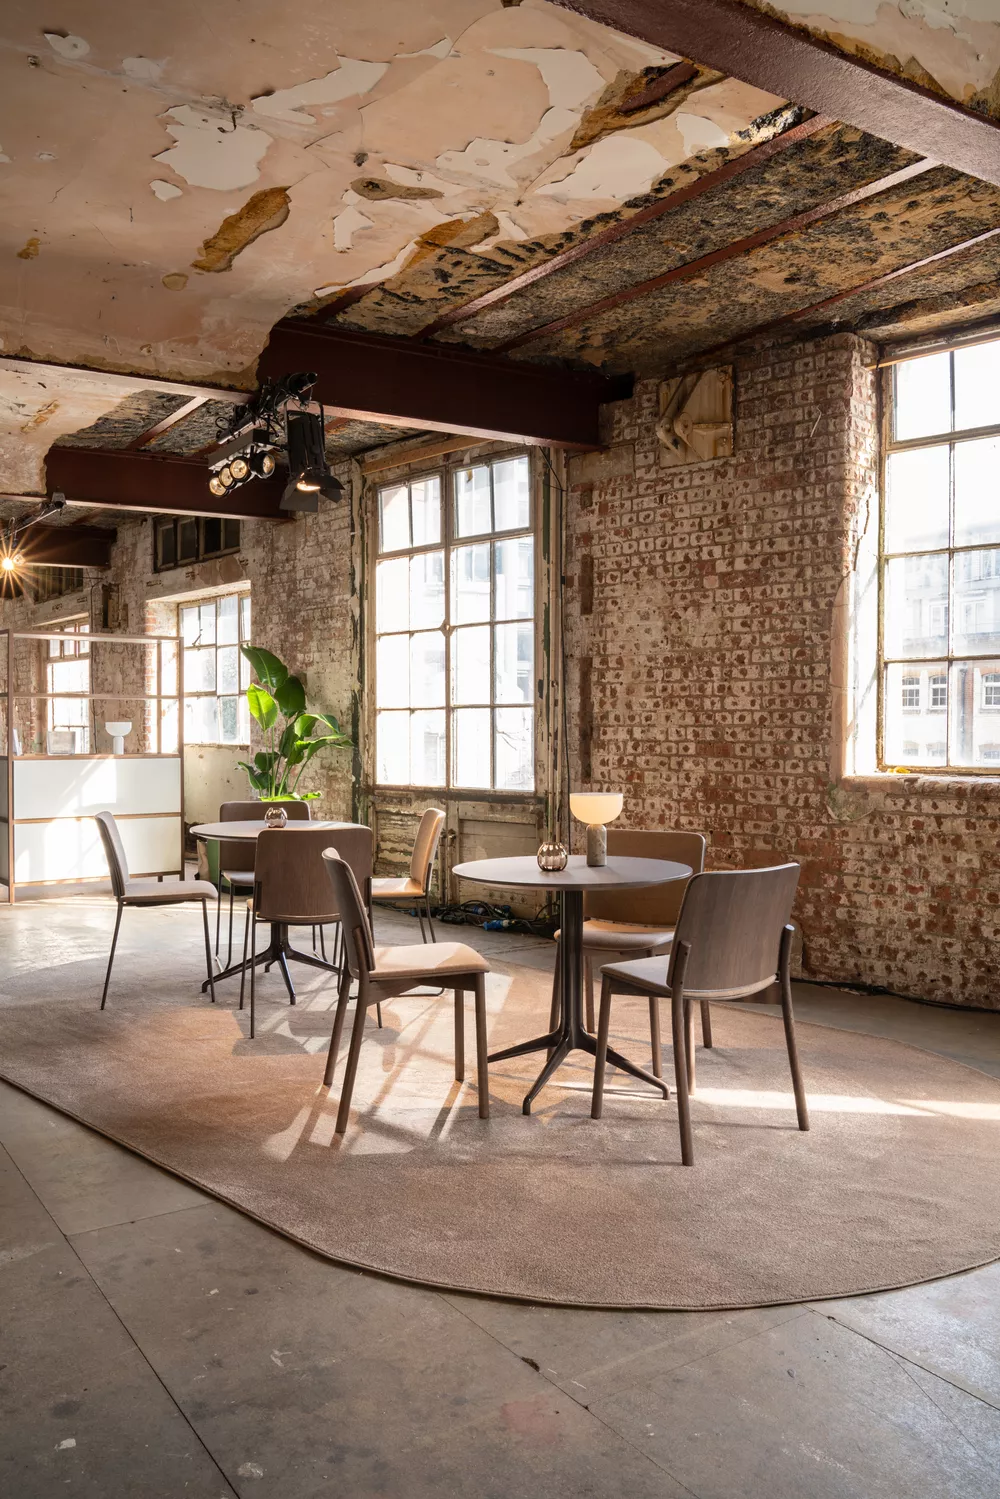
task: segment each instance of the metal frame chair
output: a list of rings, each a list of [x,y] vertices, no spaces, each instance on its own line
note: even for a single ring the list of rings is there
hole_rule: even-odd
[[[432,807],[424,810],[417,832],[411,857],[409,877],[379,877],[372,880],[372,901],[376,903],[415,903],[423,942],[428,941],[423,928],[425,915],[432,943],[436,941],[430,909],[430,888],[432,871],[446,817],[444,810]]]
[[[223,884],[224,880],[229,889],[228,948],[226,968],[232,964],[234,900],[236,891],[251,892],[253,887],[254,845],[238,840],[219,840],[219,900],[216,925],[215,954],[219,956]],[[234,801],[220,804],[219,821],[263,821],[268,805],[283,806],[290,820],[311,820],[310,804],[305,801],[286,799],[273,803],[264,803],[260,801]]]
[[[707,872],[694,876],[687,886],[669,958],[657,957],[603,967],[592,1117],[601,1118],[612,999],[615,994],[644,995],[658,1011],[659,997],[670,998],[678,1119],[683,1165],[694,1165],[690,1099],[695,1089],[695,1052],[693,1030],[693,1003],[698,1002],[704,1010],[712,1002],[730,1003],[751,998],[778,983],[799,1130],[809,1130],[807,1101],[798,1059],[791,994],[790,957],[794,928],[789,922],[800,870],[797,863],[756,870]]]
[[[117,902],[116,919],[100,1007],[105,1008],[123,911],[126,906],[167,906],[198,901],[202,904],[206,959],[211,1001],[215,1003],[214,970],[207,906],[210,900],[218,902],[218,894],[212,882],[197,880],[171,885],[165,884],[154,878],[134,879],[130,877],[125,851],[114,815],[108,810],[95,815],[106,858],[114,896]]]

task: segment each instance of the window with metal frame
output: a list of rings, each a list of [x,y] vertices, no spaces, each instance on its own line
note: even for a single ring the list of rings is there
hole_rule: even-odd
[[[881,764],[886,767],[930,767],[964,771],[995,767],[996,714],[1000,707],[1000,338],[994,341],[897,362],[887,373],[887,418],[880,535]]]
[[[74,753],[86,754],[90,753],[90,710],[91,672],[90,667],[89,624],[85,619],[58,625],[66,638],[47,640],[47,691],[49,695],[47,723],[49,735],[69,735],[70,739],[61,742]],[[59,753],[61,746],[59,740],[50,738],[48,744]]]
[[[378,489],[375,594],[376,779],[378,784],[531,793],[535,782],[535,546],[530,459],[523,455],[501,457],[447,474],[439,473]]]
[[[154,571],[159,572],[236,552],[240,548],[241,534],[239,519],[224,517],[157,517],[154,526]]]
[[[249,664],[240,653],[239,645],[250,643],[250,595],[234,593],[179,606],[179,631],[183,644],[184,684],[184,743],[247,745],[250,737],[249,715],[245,692],[250,680]]]

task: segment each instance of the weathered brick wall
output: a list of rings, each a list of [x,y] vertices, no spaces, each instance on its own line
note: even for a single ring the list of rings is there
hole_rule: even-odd
[[[793,857],[803,864],[795,917],[803,930],[803,976],[861,982],[948,1002],[1000,1008],[994,977],[1000,891],[996,852],[1000,815],[1000,782],[889,776],[840,779],[834,677],[842,651],[842,585],[851,569],[857,530],[876,521],[876,387],[870,348],[846,335],[757,353],[737,366],[737,456],[674,469],[661,464],[656,434],[657,382],[640,383],[633,400],[611,409],[611,450],[569,463],[567,623],[573,783],[625,790],[624,826],[695,828],[708,834],[710,867],[748,867]]]

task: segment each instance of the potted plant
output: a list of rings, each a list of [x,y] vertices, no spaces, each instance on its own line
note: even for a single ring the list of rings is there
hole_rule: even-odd
[[[262,648],[243,645],[240,649],[258,679],[248,687],[246,695],[250,714],[266,737],[266,747],[255,754],[251,762],[238,762],[246,772],[253,790],[261,801],[298,800],[316,800],[320,792],[299,790],[299,784],[306,768],[320,749],[353,746],[353,739],[341,730],[338,720],[331,715],[307,711],[304,685],[274,654]]]

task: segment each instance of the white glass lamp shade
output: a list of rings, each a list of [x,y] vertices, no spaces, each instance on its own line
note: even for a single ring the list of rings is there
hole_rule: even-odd
[[[621,814],[623,807],[623,793],[578,792],[570,794],[570,806],[573,816],[590,826],[603,825],[615,819]]]
[[[119,755],[124,754],[124,737],[131,732],[133,726],[131,721],[110,721],[105,723],[106,732],[112,736],[113,746],[112,754]]]

